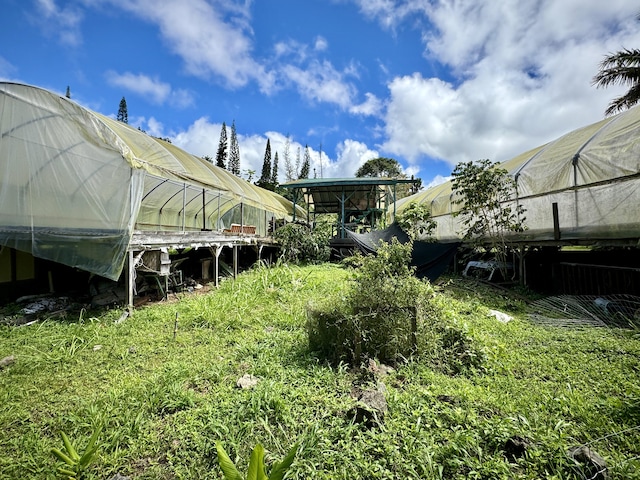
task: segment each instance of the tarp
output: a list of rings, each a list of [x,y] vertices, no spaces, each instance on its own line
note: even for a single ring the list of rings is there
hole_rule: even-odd
[[[256,233],[266,235],[270,219],[292,219],[293,207],[291,202],[274,193],[258,187],[163,140],[151,136],[128,125],[84,108],[67,98],[39,88],[20,84],[0,82],[0,245],[31,253],[36,257],[47,259],[116,280],[122,270],[131,236],[135,230],[160,231],[184,231],[221,230],[236,222],[256,226]]]
[[[413,246],[411,260],[410,264],[416,268],[415,273],[418,278],[427,278],[431,281],[434,281],[445,272],[452,260],[460,244],[459,242],[451,243],[437,243],[421,241],[414,241]],[[368,254],[372,254],[376,252],[381,242],[390,243],[394,237],[403,245],[410,241],[410,237],[399,227],[397,223],[393,223],[387,228],[383,230],[375,230],[371,232],[359,234],[351,231],[347,231],[348,236],[355,241],[362,252]]]
[[[640,201],[640,107],[635,107],[624,112],[568,133],[553,141],[523,153],[500,164],[516,180],[518,193],[516,201],[525,208],[527,230],[514,236],[512,241],[529,242],[554,241],[553,203],[557,204],[561,240],[566,241],[597,241],[603,244],[619,240],[640,238],[640,211],[637,207]],[[398,201],[398,213],[412,202],[427,204],[437,225],[434,235],[437,240],[452,241],[461,239],[463,235],[460,219],[451,215],[461,206],[452,203],[452,186],[450,181]]]

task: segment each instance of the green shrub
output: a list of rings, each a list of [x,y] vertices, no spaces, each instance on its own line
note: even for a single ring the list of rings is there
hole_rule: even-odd
[[[277,229],[273,235],[280,245],[281,258],[287,262],[296,264],[304,262],[317,263],[328,261],[330,257],[329,236],[324,229],[312,230],[304,225],[291,223]]]
[[[400,212],[396,215],[395,220],[402,230],[406,232],[413,240],[420,239],[432,239],[431,236],[437,226],[436,222],[432,219],[430,210],[428,206],[415,201],[413,201]]]
[[[382,362],[393,364],[417,356],[428,361],[440,370],[456,374],[468,368],[480,367],[483,357],[464,328],[447,315],[430,283],[415,278],[413,268],[409,266],[412,244],[401,244],[395,239],[389,244],[382,242],[375,256],[360,257],[354,264],[360,265],[354,272],[354,278],[344,296],[333,296],[307,306],[307,326],[310,349],[334,364],[342,362],[357,365],[366,358],[375,358]]]

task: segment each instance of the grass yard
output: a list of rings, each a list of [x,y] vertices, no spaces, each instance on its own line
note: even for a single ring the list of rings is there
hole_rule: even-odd
[[[607,461],[611,479],[640,479],[640,332],[628,330],[595,328],[572,329],[535,326],[526,319],[524,301],[454,276],[437,288],[443,304],[482,346],[486,355],[485,369],[452,377],[433,370],[418,359],[401,365],[382,379],[389,410],[381,425],[369,427],[353,421],[354,398],[350,395],[355,386],[363,386],[364,375],[346,366],[330,367],[309,352],[305,328],[307,303],[344,290],[350,272],[336,265],[323,266],[258,268],[205,294],[181,296],[175,301],[142,307],[123,323],[115,323],[122,311],[109,311],[77,318],[50,320],[23,327],[0,326],[0,358],[14,354],[16,362],[0,370],[0,479],[55,479],[58,464],[49,449],[62,446],[61,430],[81,449],[97,426],[103,425],[97,456],[83,478],[109,479],[117,473],[136,479],[222,479],[216,456],[215,441],[220,441],[243,473],[254,445],[261,443],[267,451],[267,464],[282,458],[294,443],[300,443],[299,451],[286,479],[581,479],[588,478],[567,458],[567,448],[587,444]],[[246,373],[261,380],[253,389],[239,389],[235,382]],[[512,322],[502,323],[487,314],[490,307],[515,316]]]

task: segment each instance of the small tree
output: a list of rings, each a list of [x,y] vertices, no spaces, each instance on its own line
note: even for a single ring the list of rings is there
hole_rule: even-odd
[[[431,212],[426,205],[416,202],[411,202],[409,205],[396,215],[395,220],[402,230],[406,232],[412,240],[420,239],[426,237],[430,237],[437,225],[431,216]]]
[[[300,171],[299,175],[299,179],[307,179],[309,178],[310,170],[310,154],[308,145],[305,146],[304,159]]]
[[[461,205],[461,209],[452,215],[462,217],[462,223],[464,227],[464,239],[479,246],[487,245],[494,254],[503,278],[507,280],[507,269],[508,237],[515,232],[523,232],[526,228],[524,214],[525,210],[517,201],[517,184],[508,172],[489,160],[485,159],[477,162],[461,162],[454,168],[452,184],[454,195],[454,204]]]
[[[256,171],[252,169],[245,169],[243,171],[246,176],[246,180],[250,183],[251,183],[256,173]]]
[[[227,167],[228,170],[235,175],[240,176],[240,155],[235,124],[235,119],[232,123],[231,131],[230,144],[229,155]]]
[[[279,184],[278,179],[278,152],[276,152],[274,157],[271,176],[271,183],[275,189],[277,188]]]
[[[117,120],[128,124],[128,116],[127,105],[125,97],[123,96],[119,104],[119,109],[117,115]]]
[[[302,177],[300,177],[301,161],[301,149],[299,146],[296,151],[295,172],[295,179],[298,179]]]
[[[260,179],[256,182],[256,185],[266,189],[273,190],[273,186],[271,182],[272,174],[272,159],[271,152],[270,139],[267,140]]]
[[[226,126],[225,122],[223,122],[220,135],[219,144],[216,156],[216,166],[221,168],[226,169],[227,147],[227,135]]]
[[[285,181],[288,182],[297,179],[297,170],[296,172],[294,166],[291,161],[290,148],[291,139],[290,141],[290,135],[287,135],[286,140],[284,146],[284,150],[283,154],[284,158],[284,165]]]

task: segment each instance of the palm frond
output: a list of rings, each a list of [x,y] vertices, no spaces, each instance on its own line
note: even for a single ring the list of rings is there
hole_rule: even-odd
[[[593,84],[598,87],[605,87],[615,84],[626,84],[633,85],[640,82],[640,50],[625,50],[608,56],[600,63],[600,71],[593,78]]]
[[[632,107],[640,102],[640,82],[634,86],[630,88],[628,92],[624,95],[616,98],[611,102],[605,112],[605,116],[609,116]]]

